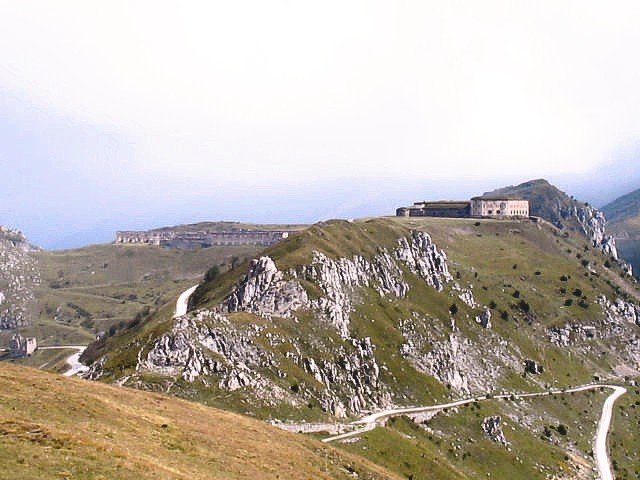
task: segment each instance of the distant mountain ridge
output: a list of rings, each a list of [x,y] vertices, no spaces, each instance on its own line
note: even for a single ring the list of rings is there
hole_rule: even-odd
[[[602,208],[610,222],[609,229],[615,237],[621,256],[631,263],[637,273],[640,271],[640,188],[615,200]]]
[[[621,222],[640,215],[640,188],[618,198],[612,202],[602,207],[602,210],[606,215],[610,223],[614,223]]]

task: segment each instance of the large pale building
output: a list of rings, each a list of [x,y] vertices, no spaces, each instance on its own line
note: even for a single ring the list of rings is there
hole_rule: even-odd
[[[529,217],[529,201],[517,198],[501,197],[475,197],[471,199],[471,217]]]
[[[415,217],[419,216],[430,217],[440,217],[461,218],[475,217],[480,218],[484,217],[497,218],[516,218],[529,216],[529,202],[525,199],[506,197],[475,197],[468,201],[441,201],[431,202],[429,201],[417,202],[408,207],[401,207],[396,210],[396,216],[406,216]]]

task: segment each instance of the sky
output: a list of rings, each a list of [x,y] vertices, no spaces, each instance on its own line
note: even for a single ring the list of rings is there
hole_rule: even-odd
[[[421,199],[464,198],[501,186],[545,177],[569,193],[599,206],[640,186],[640,71],[638,61],[640,3],[576,1],[321,1],[148,2],[140,1],[0,1],[0,223],[22,229],[34,243],[52,249],[113,240],[114,231],[220,219],[260,222],[301,222],[392,213],[395,207]]]

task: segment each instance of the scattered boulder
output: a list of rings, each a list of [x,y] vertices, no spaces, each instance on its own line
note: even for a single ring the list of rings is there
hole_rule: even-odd
[[[491,324],[491,311],[487,308],[485,308],[479,315],[475,317],[476,322],[482,326],[483,328],[490,329],[492,325]]]
[[[524,363],[525,365],[525,372],[538,375],[536,374],[541,374],[545,371],[544,370],[543,366],[531,359],[526,359]]]
[[[500,416],[490,416],[483,419],[481,427],[484,434],[491,440],[497,443],[501,444],[505,446],[509,445],[509,442],[507,441],[502,429]]]

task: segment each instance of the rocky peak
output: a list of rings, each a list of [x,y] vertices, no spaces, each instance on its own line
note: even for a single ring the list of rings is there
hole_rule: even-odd
[[[269,316],[273,315],[287,317],[294,311],[300,308],[307,307],[309,302],[306,292],[298,282],[294,280],[285,281],[283,272],[279,271],[274,261],[269,256],[263,256],[250,262],[247,274],[237,287],[223,304],[223,310],[227,312],[247,311],[263,316]]]

